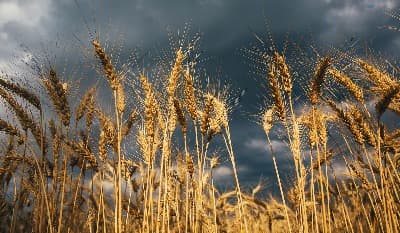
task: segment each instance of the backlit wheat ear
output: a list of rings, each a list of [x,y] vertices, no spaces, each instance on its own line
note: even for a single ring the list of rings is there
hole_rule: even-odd
[[[265,134],[269,135],[269,132],[273,126],[273,120],[274,106],[263,113],[261,117],[261,124],[264,130]]]
[[[368,75],[369,80],[377,86],[379,86],[383,88],[383,89],[387,89],[391,87],[396,83],[392,77],[376,68],[375,66],[371,65],[365,61],[361,59],[357,59],[357,62],[360,66]]]
[[[174,132],[174,131],[176,127],[176,123],[178,119],[177,118],[177,111],[173,102],[173,101],[168,104],[169,111],[168,126],[169,133],[170,132]]]
[[[188,68],[185,73],[185,87],[184,91],[185,97],[185,105],[188,112],[193,121],[197,119],[197,102],[194,90],[193,82],[192,77],[190,74],[190,72]]]
[[[119,85],[119,80],[120,82],[118,75],[117,75],[113,65],[112,64],[111,58],[109,56],[105,51],[105,49],[101,46],[100,41],[96,40],[92,40],[92,45],[94,46],[95,52],[96,57],[100,59],[101,65],[102,63],[104,73],[109,83],[112,90],[117,90]]]
[[[86,119],[85,124],[86,122],[86,127],[89,131],[90,130],[93,123],[94,113],[95,115],[96,109],[95,104],[96,106],[95,99],[93,98],[91,98],[88,103],[86,107],[87,108],[86,113]]]
[[[99,156],[100,161],[105,162],[107,157],[107,139],[106,132],[103,130],[101,130],[99,137],[99,142],[98,146]]]
[[[23,130],[25,131],[29,129],[30,129],[33,135],[39,146],[43,144],[44,148],[48,147],[47,146],[45,141],[40,132],[40,128],[32,118],[24,109],[11,95],[1,88],[0,89],[0,95],[11,107],[15,113],[16,116],[20,123]]]
[[[270,63],[268,66],[269,71],[268,72],[269,87],[270,87],[274,101],[275,108],[274,109],[278,117],[283,121],[286,119],[286,113],[285,104],[276,73],[276,66],[274,63]]]
[[[185,116],[180,102],[176,99],[174,99],[174,105],[176,112],[177,118],[182,130],[182,133],[185,134],[186,134],[187,130],[187,124]]]
[[[143,75],[140,75],[140,79],[145,95],[145,101],[144,105],[145,111],[145,118],[144,116],[145,124],[145,130],[147,136],[152,137],[154,136],[154,128],[156,109],[155,104],[156,106],[156,101],[149,82],[147,78]]]
[[[183,53],[181,49],[178,49],[176,53],[176,59],[169,78],[168,83],[167,92],[170,97],[171,97],[174,95],[177,85],[178,79],[182,70],[182,64],[184,57]]]
[[[358,125],[359,129],[363,135],[364,138],[370,145],[375,146],[376,141],[374,132],[364,113],[359,110],[357,106],[353,105],[351,105],[348,111],[347,111],[349,116],[354,119],[355,123]]]
[[[121,134],[123,139],[126,135],[128,135],[132,127],[134,122],[136,121],[138,114],[139,113],[135,110],[133,110],[129,116],[126,123],[125,124],[123,128]]]
[[[365,104],[364,99],[363,90],[357,85],[347,76],[342,72],[338,70],[329,69],[328,72],[330,74],[352,94],[361,104]]]
[[[371,189],[372,185],[369,181],[368,179],[363,172],[359,171],[361,170],[353,164],[350,164],[346,163],[348,166],[356,175],[362,182],[365,188],[367,189]]]
[[[219,124],[225,128],[228,128],[229,119],[228,116],[228,109],[227,105],[224,101],[224,100],[214,97],[213,100],[213,107],[215,115],[215,118]]]
[[[124,112],[126,104],[125,101],[125,95],[123,85],[120,83],[119,82],[117,89],[117,97],[116,95],[117,101],[117,110],[119,114],[122,114]]]
[[[85,111],[89,109],[90,107],[94,102],[94,95],[96,91],[96,89],[97,88],[93,87],[86,92],[79,104],[76,110],[76,121],[79,121],[84,115]]]
[[[338,116],[338,118],[342,120],[348,128],[355,138],[356,140],[359,144],[363,144],[364,142],[364,137],[362,133],[357,125],[356,121],[349,115],[349,113],[341,109],[336,103],[331,100],[328,100],[327,102],[331,108],[335,111]]]
[[[316,105],[320,97],[321,93],[321,86],[323,82],[327,69],[331,63],[331,58],[327,57],[325,57],[320,60],[318,65],[315,71],[313,79],[311,84],[311,88],[309,98],[312,105]]]
[[[327,141],[327,131],[326,124],[328,120],[330,121],[332,117],[328,115],[319,109],[314,109],[309,113],[303,115],[297,119],[299,123],[300,123],[306,126],[309,130],[309,141],[311,146],[315,146],[319,143],[325,144]]]
[[[20,85],[12,83],[2,78],[0,78],[0,85],[4,88],[14,93],[24,99],[38,109],[41,110],[41,105],[39,97],[38,97],[34,94],[26,89],[21,87]]]
[[[206,95],[205,96],[205,100],[204,109],[201,114],[200,125],[200,130],[203,135],[205,135],[207,132],[209,128],[210,124],[210,114],[211,114],[213,98],[212,95],[208,94]]]
[[[292,79],[290,74],[289,69],[284,57],[279,54],[280,53],[275,52],[274,54],[274,58],[276,61],[277,67],[280,72],[280,74],[282,78],[282,84],[285,92],[289,94],[290,95],[292,91]]]
[[[116,138],[116,128],[112,120],[112,119],[107,116],[99,109],[97,109],[96,112],[98,116],[100,123],[101,129],[104,130],[105,134],[107,140],[113,142]],[[110,144],[112,144],[111,142]]]
[[[62,82],[60,81],[54,68],[50,68],[47,78],[43,79],[43,83],[51,99],[53,104],[56,111],[59,115],[61,119],[64,126],[68,126],[70,122],[71,113],[70,111],[69,102],[68,102],[66,93],[63,88]]]

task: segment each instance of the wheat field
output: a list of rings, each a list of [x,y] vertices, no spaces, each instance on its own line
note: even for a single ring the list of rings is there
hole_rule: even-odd
[[[300,82],[294,77],[297,72],[285,54],[275,49],[266,52],[251,48],[242,50],[246,57],[251,60],[262,74],[267,102],[257,114],[257,121],[265,133],[265,141],[270,148],[273,164],[280,196],[258,196],[261,184],[248,193],[239,180],[238,169],[230,128],[232,109],[228,91],[211,82],[205,83],[200,80],[201,75],[193,59],[195,40],[180,44],[173,51],[173,59],[163,61],[157,73],[144,70],[133,75],[115,61],[112,53],[99,38],[91,39],[89,50],[98,79],[106,82],[91,86],[81,95],[73,95],[68,80],[55,66],[42,64],[37,72],[39,89],[30,89],[5,77],[0,77],[0,99],[4,102],[8,117],[0,119],[2,147],[0,160],[0,232],[91,232],[253,232],[400,232],[400,129],[383,118],[384,114],[390,112],[395,120],[400,111],[400,81],[376,59],[365,58],[334,50],[309,59],[309,67],[303,71],[307,82]],[[290,154],[294,179],[289,183],[283,180],[278,157],[271,142],[271,134],[278,128],[284,132]],[[233,171],[234,188],[227,192],[218,191],[213,172],[219,165],[219,154],[211,147],[215,143],[221,145]],[[109,107],[103,107],[99,98],[107,88]],[[295,101],[298,96],[303,96],[305,111],[299,111]],[[347,175],[335,170],[338,163],[344,167]],[[302,93],[293,90],[301,84]],[[340,92],[345,98],[339,98],[334,92]]]

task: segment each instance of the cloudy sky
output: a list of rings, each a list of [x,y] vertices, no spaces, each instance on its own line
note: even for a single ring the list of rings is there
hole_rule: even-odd
[[[261,180],[271,185],[275,183],[271,161],[262,131],[249,115],[256,114],[261,103],[259,96],[263,94],[256,80],[261,77],[254,77],[240,52],[241,48],[258,43],[253,32],[264,38],[267,34],[266,20],[277,44],[284,39],[288,31],[294,41],[303,37],[312,37],[315,47],[343,46],[351,40],[361,44],[365,42],[376,50],[394,57],[400,52],[400,33],[381,29],[382,25],[400,25],[397,21],[384,13],[391,12],[399,12],[400,4],[399,0],[283,0],[279,1],[267,0],[260,1],[250,0],[172,0],[168,1],[144,0],[74,0],[0,0],[0,68],[6,71],[10,63],[30,55],[21,49],[21,43],[34,51],[51,48],[57,42],[65,45],[68,49],[58,56],[65,56],[67,60],[73,60],[75,53],[79,52],[78,39],[89,43],[89,36],[85,24],[91,29],[100,29],[108,34],[112,40],[117,40],[122,32],[125,39],[124,45],[126,50],[138,47],[143,51],[153,50],[155,46],[166,46],[168,41],[168,27],[173,30],[182,29],[186,23],[190,22],[194,32],[200,31],[202,35],[202,46],[209,61],[206,65],[213,73],[218,67],[222,74],[218,76],[229,80],[234,89],[246,90],[238,110],[232,116],[232,133],[238,161],[240,177],[247,184],[254,184]],[[217,173],[222,178],[230,173],[229,162],[224,162]],[[277,151],[284,153],[286,146],[284,142],[276,139],[273,143]],[[280,161],[281,167],[288,167],[288,159],[282,154]]]

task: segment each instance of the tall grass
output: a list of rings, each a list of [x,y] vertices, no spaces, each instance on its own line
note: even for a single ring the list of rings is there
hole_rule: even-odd
[[[89,88],[77,102],[55,67],[41,67],[39,77],[46,97],[4,78],[0,78],[0,96],[7,108],[10,118],[0,119],[4,145],[0,159],[0,231],[5,232],[253,232],[399,232],[399,183],[399,129],[390,125],[384,120],[385,112],[400,113],[399,81],[391,74],[369,60],[349,56],[327,54],[314,60],[312,71],[303,73],[308,81],[303,93],[297,93],[294,67],[283,54],[273,50],[257,58],[267,80],[270,103],[260,115],[260,125],[264,129],[271,154],[281,197],[260,198],[257,194],[261,186],[256,187],[251,194],[244,192],[239,181],[229,122],[231,110],[226,92],[202,84],[193,57],[192,45],[174,47],[173,59],[162,62],[167,65],[156,72],[142,71],[134,76],[119,67],[100,39],[92,40],[91,48],[98,72],[107,81],[112,100],[111,108],[102,108],[97,96],[102,94],[98,85]],[[212,145],[222,143],[231,163],[235,187],[233,191],[221,193],[216,189],[213,170],[220,164]],[[280,154],[275,153],[270,136],[276,127],[283,128],[292,158],[294,179],[291,184],[282,179],[279,160]],[[308,100],[302,107],[305,111],[299,111],[295,95],[302,95]],[[43,101],[50,102],[52,114],[47,115]],[[338,99],[334,93],[338,90],[346,95],[346,99]],[[340,164],[348,171],[344,174],[337,169]],[[246,50],[252,57],[258,51]],[[125,150],[123,145],[131,145],[131,151]],[[139,159],[132,159],[132,153]]]

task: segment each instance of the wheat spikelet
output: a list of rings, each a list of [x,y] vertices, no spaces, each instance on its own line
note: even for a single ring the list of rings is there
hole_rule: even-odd
[[[261,124],[263,128],[265,133],[268,135],[269,132],[273,126],[273,120],[274,106],[263,113],[261,117]]]
[[[101,45],[100,41],[96,40],[92,40],[92,45],[94,46],[95,52],[96,57],[100,59],[101,65],[102,63],[104,73],[109,83],[112,90],[117,90],[119,85],[119,78],[112,64],[111,59],[107,53],[106,53],[104,48]]]
[[[369,124],[366,120],[365,114],[362,113],[356,106],[352,105],[348,111],[347,111],[350,118],[354,119],[354,123],[356,123],[364,137],[364,139],[366,139],[369,144],[374,146],[376,142],[375,137],[375,135]]]
[[[347,164],[356,175],[361,181],[366,189],[371,189],[372,185],[367,178],[364,173],[362,173],[359,169],[359,168],[352,164]]]
[[[96,112],[98,116],[100,123],[101,128],[104,132],[106,137],[106,140],[110,142],[107,142],[113,145],[115,144],[116,136],[116,128],[114,124],[111,119],[107,116],[99,109],[97,109]]]
[[[93,123],[93,119],[96,112],[95,101],[92,97],[86,106],[87,110],[86,111],[86,118],[85,122],[87,130],[90,130]]]
[[[184,57],[184,56],[181,49],[178,49],[176,53],[176,59],[169,78],[168,83],[167,92],[170,98],[171,97],[174,95],[177,84],[178,79],[180,74],[182,70],[182,64]]]
[[[200,130],[203,135],[205,135],[207,132],[209,128],[210,124],[210,116],[212,108],[213,96],[209,94],[208,94],[206,95],[205,96],[205,101],[204,110],[205,111],[201,112],[200,126]]]
[[[117,110],[119,114],[122,114],[124,112],[125,108],[125,95],[123,85],[120,83],[119,82],[117,89]]]
[[[215,119],[218,123],[220,125],[227,129],[229,121],[228,114],[228,108],[226,104],[223,100],[219,98],[213,97],[213,102],[212,102],[215,115]]]
[[[93,108],[94,99],[94,95],[96,91],[96,89],[97,88],[93,87],[86,92],[79,104],[76,110],[76,121],[79,121],[83,116],[85,112],[86,111],[92,106]]]
[[[62,84],[57,75],[56,71],[52,68],[50,68],[49,73],[47,78],[43,80],[43,83],[51,99],[57,113],[59,114],[64,126],[68,126],[70,122],[70,117],[71,115],[69,105],[67,98],[66,93],[63,88]]]
[[[315,71],[313,79],[311,84],[311,88],[309,98],[312,105],[315,105],[318,101],[321,94],[321,86],[323,82],[327,69],[331,63],[331,59],[329,57],[325,57],[321,59],[320,59],[319,63]]]
[[[126,123],[125,124],[123,128],[121,134],[123,139],[126,135],[128,135],[132,127],[134,122],[135,122],[138,115],[138,112],[135,110],[133,110],[129,116]]]
[[[152,161],[153,161],[150,153],[150,149],[151,145],[149,143],[147,139],[145,130],[139,130],[137,141],[139,148],[143,156],[144,163],[148,165],[150,165]]]
[[[182,109],[181,103],[175,97],[174,102],[174,106],[175,108],[178,121],[181,127],[183,135],[184,134],[186,134],[187,130],[187,124],[186,119],[184,113]]]
[[[292,91],[292,79],[289,70],[288,66],[283,56],[282,57],[279,53],[275,52],[274,55],[274,57],[276,61],[278,70],[279,70],[282,78],[282,84],[285,92],[289,94],[290,95]]]
[[[23,130],[25,131],[29,129],[30,129],[33,135],[39,146],[43,144],[44,149],[47,147],[44,139],[41,135],[39,126],[37,125],[31,117],[17,101],[8,93],[1,88],[0,89],[0,96],[5,99],[10,106],[11,106],[15,113],[20,123]]]
[[[302,116],[298,118],[297,119],[298,122],[306,126],[309,130],[309,142],[311,146],[315,146],[318,142],[318,123],[313,121],[313,112],[316,113],[315,112],[314,108],[313,110],[314,111],[310,113]],[[314,117],[315,118],[314,119],[318,117]]]
[[[273,64],[269,64],[269,70],[268,74],[269,86],[271,89],[275,107],[274,109],[276,112],[278,117],[283,121],[286,119],[286,113],[284,101],[276,74],[276,68],[275,64],[271,63]]]
[[[337,70],[336,70],[331,69],[327,71],[341,84],[346,87],[349,92],[361,103],[364,104],[364,99],[363,90],[359,87],[347,76],[342,72]]]
[[[98,143],[99,156],[98,156],[101,162],[102,160],[103,164],[106,160],[107,156],[107,139],[106,132],[103,130],[101,130],[99,137],[99,145]]]
[[[209,141],[216,135],[221,132],[222,128],[221,127],[221,123],[217,118],[213,117],[211,117],[209,123],[208,137],[207,140]]]
[[[156,110],[157,110],[155,106],[156,105],[156,101],[149,82],[147,78],[143,75],[142,76],[141,74],[140,79],[145,95],[145,101],[144,105],[145,109],[145,118],[144,116],[145,124],[145,129],[146,133],[149,137],[153,137],[154,135],[154,126]]]
[[[384,89],[390,88],[392,86],[396,83],[389,75],[383,72],[382,72],[374,66],[369,64],[361,59],[357,59],[357,61],[360,66],[364,71],[368,73],[368,77],[371,82],[375,84],[375,85]]]
[[[194,90],[193,81],[188,68],[187,70],[186,68],[185,77],[185,87],[184,91],[185,97],[185,102],[186,108],[188,112],[192,119],[193,120],[197,119],[197,102]]]
[[[363,144],[364,142],[364,137],[357,124],[354,119],[350,116],[348,112],[344,111],[340,108],[337,105],[337,104],[330,100],[327,101],[327,102],[332,109],[337,113],[339,119],[340,119],[344,122],[359,144]]]
[[[178,111],[175,107],[174,102],[172,99],[170,99],[168,105],[169,112],[168,121],[168,128],[169,132],[174,132],[174,131],[176,127],[176,123],[178,119],[177,112]]]
[[[327,128],[326,126],[328,121],[332,121],[337,119],[331,114],[327,114],[322,111],[319,109],[313,109],[312,111],[298,118],[298,122],[306,126],[309,130],[309,137],[310,145],[313,146],[320,142],[324,145],[326,143],[328,139],[327,132]]]
[[[41,110],[41,105],[39,97],[38,97],[34,94],[26,89],[21,87],[20,85],[12,83],[2,78],[0,78],[0,85],[2,86],[9,91],[13,92],[14,93],[22,98],[31,104],[38,109]]]

